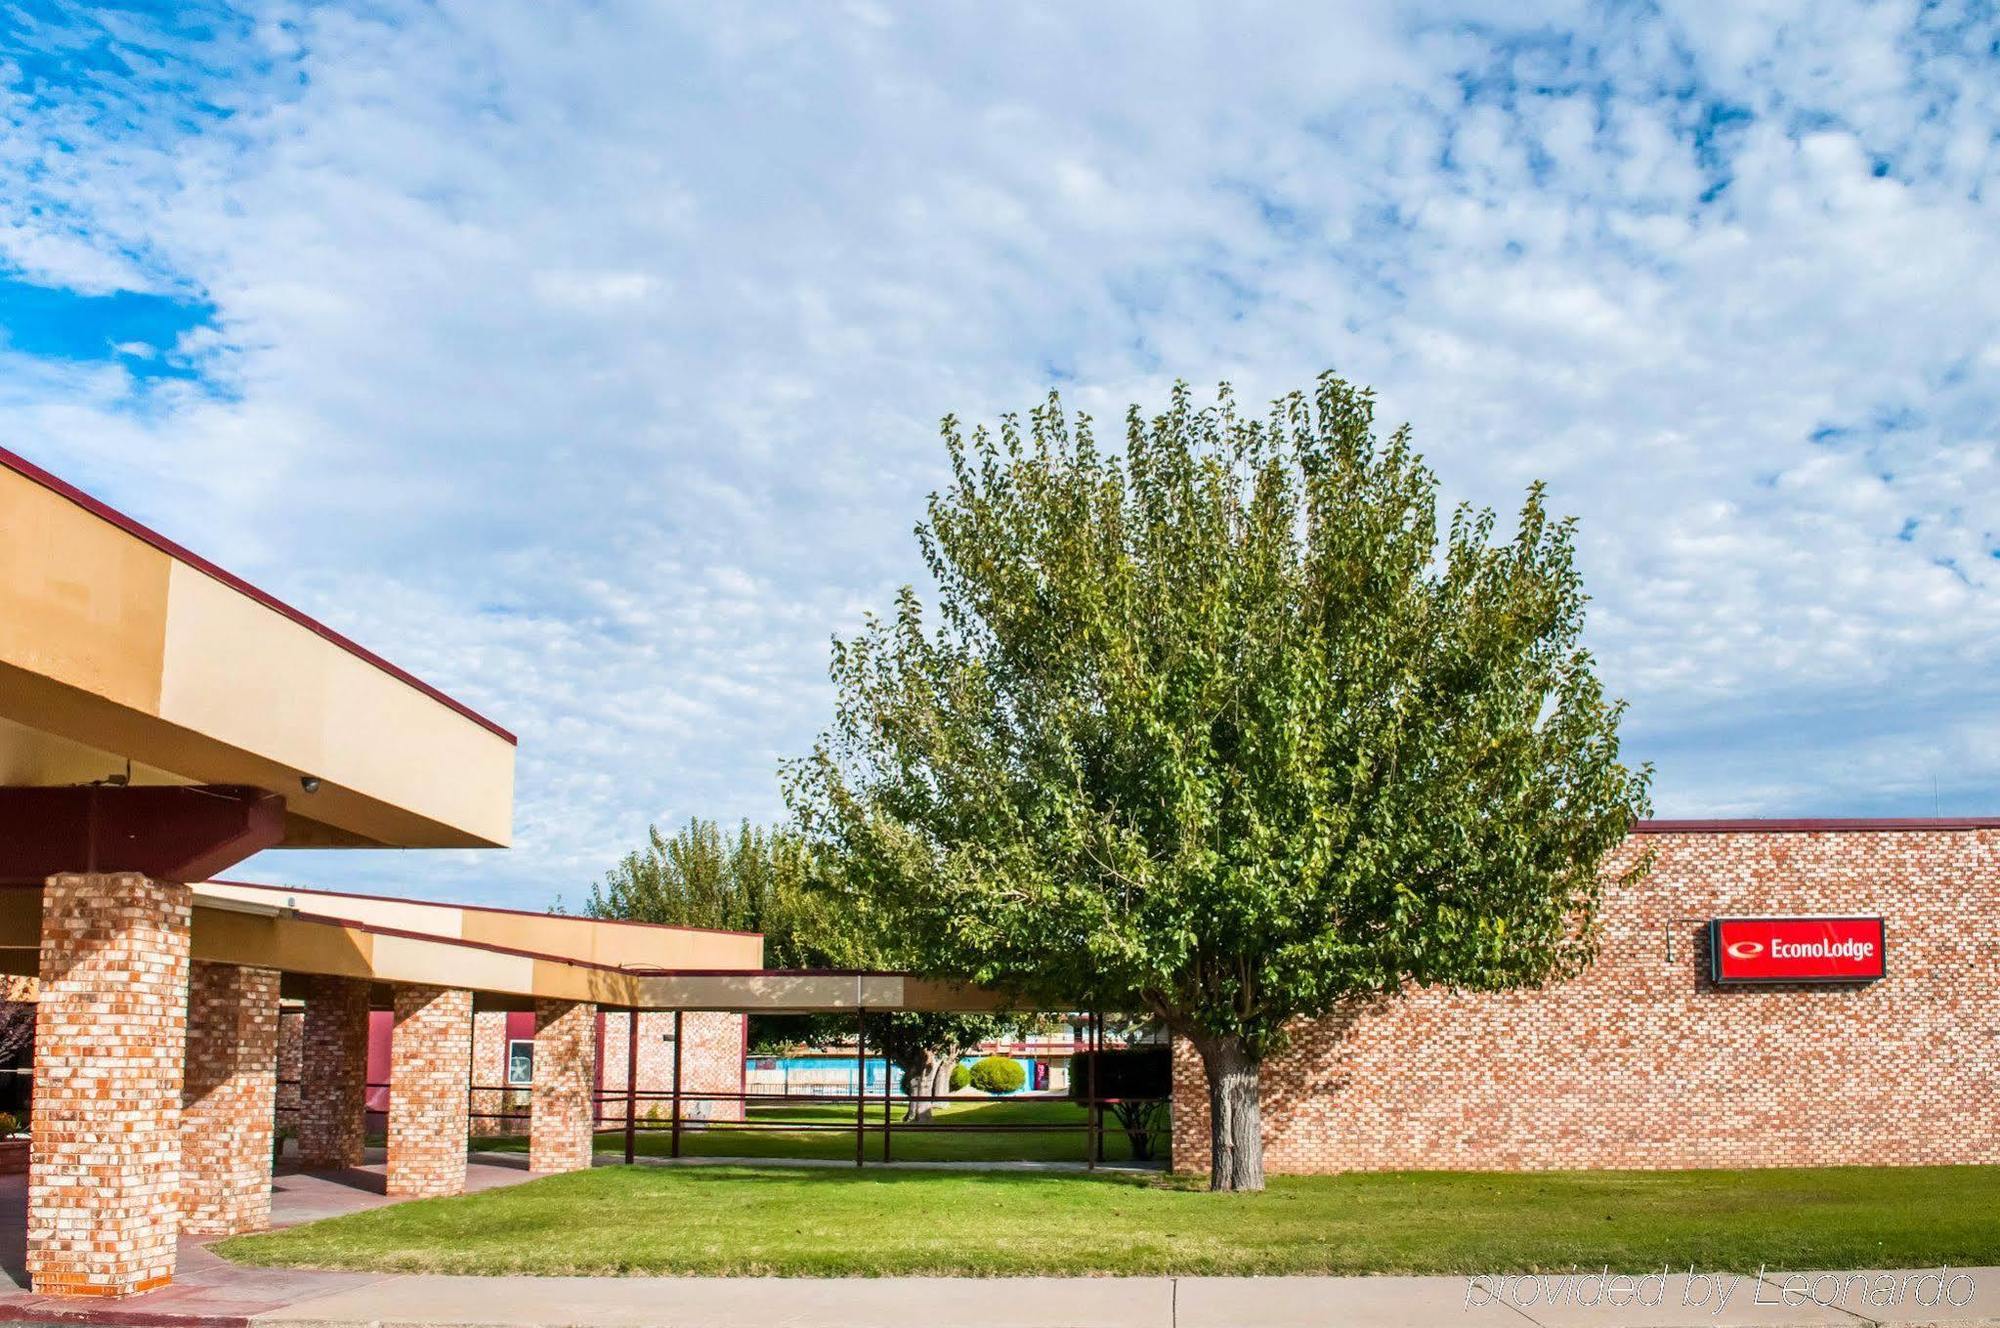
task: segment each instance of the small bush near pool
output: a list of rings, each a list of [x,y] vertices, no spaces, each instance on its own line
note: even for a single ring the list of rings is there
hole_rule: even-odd
[[[971,1068],[969,1078],[971,1086],[989,1094],[1006,1094],[1018,1091],[1026,1084],[1026,1071],[1018,1061],[1001,1056],[990,1056],[979,1059]]]
[[[950,1075],[949,1084],[950,1090],[955,1092],[966,1088],[970,1082],[970,1069],[961,1062],[954,1065]]]

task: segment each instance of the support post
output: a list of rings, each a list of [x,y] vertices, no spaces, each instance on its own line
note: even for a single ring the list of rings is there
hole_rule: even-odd
[[[394,1023],[391,1047],[391,1089],[387,1139],[386,1192],[393,1197],[433,1197],[463,1193],[465,1184],[470,1102],[467,1079],[472,1043],[473,995],[470,990],[400,983],[394,989]]]
[[[857,1005],[857,1076],[855,1089],[856,1103],[855,1126],[855,1166],[864,1166],[866,1093],[865,1088],[865,1009]]]
[[[537,1000],[530,1119],[530,1171],[549,1173],[587,1170],[592,1163],[594,1103],[592,1085],[596,1072],[596,1008],[593,1004],[543,998]]]
[[[626,1074],[626,1106],[624,1148],[624,1161],[628,1166],[636,1162],[636,1128],[638,1043],[639,1009],[633,1008],[628,1011],[627,1059]]]
[[[474,1118],[478,1107],[477,1086],[479,1081],[478,1060],[477,1010],[476,1005],[470,1017],[471,1034],[467,1039],[465,1075],[467,1106],[467,1127],[465,1144],[469,1152],[474,1130],[478,1128]],[[507,1039],[505,1033],[505,1014],[501,1018],[502,1030],[500,1040],[500,1080],[504,1084],[507,1078],[506,1067]],[[504,1117],[509,1095],[503,1088],[495,1097],[495,1115]],[[496,1124],[495,1131],[504,1127]]]
[[[280,975],[275,969],[195,962],[190,974],[187,1048],[181,1115],[181,1231],[201,1235],[231,1235],[264,1230],[270,1223]]]
[[[301,1077],[298,1133],[300,1169],[309,1171],[358,1167],[363,1164],[367,1105],[367,1068],[370,1019],[369,984],[365,980],[320,976],[305,980],[306,1001],[301,1028]]]
[[[892,1095],[894,1067],[888,1059],[885,1039],[885,1068],[883,1098],[884,1116],[882,1160],[885,1164],[892,1160],[891,1139],[893,1116],[893,1104]]]
[[[682,1121],[682,1084],[684,1012],[678,1009],[674,1013],[674,1048],[672,1060],[672,1095],[671,1156],[678,1159],[681,1155]]]
[[[26,1212],[26,1269],[36,1295],[123,1297],[167,1285],[174,1273],[181,1204],[177,1181],[180,1168],[192,897],[188,886],[128,873],[65,874],[50,877],[43,894],[32,1121]]]
[[[1086,1066],[1087,1150],[1087,1169],[1095,1169],[1099,1160],[1101,1133],[1101,1108],[1098,1102],[1098,1085],[1097,1066],[1102,1034],[1101,1014],[1093,1011],[1090,1015],[1086,1036],[1087,1059]]]
[[[1104,1081],[1096,1069],[1101,1063],[1101,1057],[1106,1054],[1107,1034],[1104,1011],[1100,1008],[1096,1014],[1096,1035],[1098,1056],[1093,1058],[1093,1065],[1097,1078],[1095,1087],[1096,1111],[1095,1144],[1098,1163],[1102,1165],[1105,1160],[1105,1126],[1106,1110]]]

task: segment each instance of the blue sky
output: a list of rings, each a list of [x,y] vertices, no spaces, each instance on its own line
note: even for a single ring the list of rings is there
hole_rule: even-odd
[[[1385,418],[1409,421],[1452,495],[1511,509],[1536,477],[1581,524],[1593,644],[1664,815],[2000,813],[2000,26],[1992,9],[1902,4],[1209,6],[477,4],[9,7],[0,13],[0,435],[9,445],[400,662],[522,734],[516,848],[507,854],[270,854],[251,867],[266,877],[532,906],[579,895],[652,821],[777,816],[776,762],[805,748],[827,713],[826,643],[921,572],[909,530],[942,474],[935,421],[1026,408],[1051,386],[1103,419],[1183,378],[1262,400],[1332,367],[1376,387]]]

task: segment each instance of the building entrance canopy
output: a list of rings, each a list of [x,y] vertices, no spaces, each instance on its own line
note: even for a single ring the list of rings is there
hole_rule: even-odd
[[[339,1117],[317,1133],[344,1160],[360,1138],[349,1065],[355,1010],[365,1023],[373,987],[390,985],[417,1085],[443,1068],[472,1000],[467,980],[530,1000],[545,987],[586,990],[605,984],[579,967],[504,953],[216,896],[197,884],[265,849],[288,847],[499,847],[510,840],[515,740],[505,729],[319,622],[18,456],[0,449],[0,947],[0,967],[37,980],[27,1261],[37,1291],[110,1297],[141,1292],[171,1279],[178,1231],[249,1231],[268,1221],[278,1005],[284,984],[321,983],[317,1008],[335,1077],[315,1099]],[[447,1115],[409,1115],[390,1184],[410,1194],[463,1177],[463,1143]]]

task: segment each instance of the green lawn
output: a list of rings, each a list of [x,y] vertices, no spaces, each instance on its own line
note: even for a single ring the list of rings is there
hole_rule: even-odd
[[[2000,1167],[1777,1170],[1736,1172],[1396,1173],[1276,1179],[1263,1195],[1212,1195],[1186,1180],[1158,1176],[612,1166],[465,1197],[413,1202],[215,1246],[230,1259],[262,1265],[483,1274],[733,1274],[737,1275],[1490,1273],[1603,1267],[1642,1273],[1666,1265],[1745,1270],[2000,1264]]]
[[[941,1107],[936,1120],[949,1125],[1059,1125],[1073,1127],[1062,1131],[978,1133],[953,1129],[930,1132],[901,1124],[899,1107],[889,1143],[894,1161],[1084,1161],[1086,1111],[1068,1100],[1044,1098],[970,1102]],[[841,1128],[770,1131],[716,1123],[682,1132],[682,1154],[695,1157],[853,1159],[853,1106],[791,1105],[750,1109],[751,1120],[764,1124],[817,1123]],[[1107,1110],[1104,1160],[1127,1162],[1133,1153],[1127,1136]],[[665,1128],[641,1129],[635,1140],[639,1155],[669,1156],[671,1135]],[[867,1154],[870,1161],[881,1159],[883,1109],[878,1103],[867,1108]],[[477,1139],[475,1147],[504,1151],[526,1151],[525,1136]],[[600,1152],[622,1153],[623,1131],[608,1131],[597,1135],[596,1146]],[[1164,1153],[1164,1127],[1157,1138]]]

